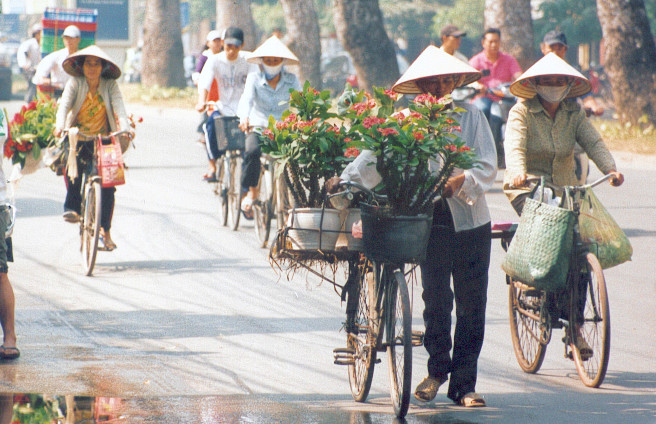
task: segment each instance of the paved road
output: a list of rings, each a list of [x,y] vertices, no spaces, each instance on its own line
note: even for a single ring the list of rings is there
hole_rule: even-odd
[[[17,299],[17,328],[22,356],[16,363],[0,364],[0,391],[147,398],[154,411],[165,411],[171,422],[217,422],[222,413],[255,421],[332,422],[388,422],[392,420],[385,363],[378,365],[369,402],[361,405],[351,400],[345,368],[332,365],[332,349],[344,345],[344,309],[331,285],[298,275],[291,281],[273,272],[265,250],[257,248],[251,224],[247,223],[236,233],[218,225],[216,199],[201,177],[205,169],[204,150],[193,141],[197,115],[187,110],[148,108],[134,105],[129,108],[145,120],[138,129],[137,148],[127,154],[127,184],[119,189],[112,233],[119,248],[111,253],[100,252],[93,278],[83,276],[79,263],[77,227],[62,221],[63,181],[47,169],[22,178],[15,194],[19,217],[14,236],[16,262],[9,268]],[[565,359],[557,330],[541,370],[536,376],[522,373],[514,358],[508,327],[506,286],[499,266],[503,252],[497,243],[493,244],[486,337],[480,362],[478,391],[485,395],[490,407],[473,411],[456,408],[441,391],[433,404],[421,405],[412,401],[408,422],[620,422],[635,423],[656,422],[656,316],[653,312],[656,295],[655,267],[656,208],[654,160],[620,154],[621,169],[626,170],[627,184],[620,189],[601,187],[598,194],[628,234],[635,249],[634,261],[607,271],[613,326],[612,352],[607,379],[600,390],[586,389],[578,379],[573,363]],[[494,220],[513,219],[513,214],[498,185],[488,197]],[[427,357],[423,349],[414,350],[413,382],[423,379]],[[414,327],[422,328],[420,287],[414,286]],[[1,104],[12,112],[18,104]],[[202,411],[210,420],[197,418]]]

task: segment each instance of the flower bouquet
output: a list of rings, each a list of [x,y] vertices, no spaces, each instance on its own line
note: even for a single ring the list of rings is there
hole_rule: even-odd
[[[4,146],[4,157],[9,159],[19,174],[26,175],[32,173],[42,166],[41,159],[45,150],[55,139],[53,133],[56,111],[56,101],[45,95],[38,95],[37,99],[22,107],[20,112],[16,113],[9,125],[9,135]]]

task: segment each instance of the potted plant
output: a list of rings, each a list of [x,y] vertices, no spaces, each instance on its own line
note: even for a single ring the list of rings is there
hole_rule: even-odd
[[[326,90],[320,92],[312,88],[307,81],[301,91],[292,91],[290,95],[290,108],[283,113],[281,122],[270,118],[268,128],[264,130],[260,136],[262,152],[277,160],[276,176],[284,179],[296,206],[291,212],[291,221],[287,222],[292,229],[289,234],[301,249],[319,249],[332,250],[339,234],[341,223],[338,211],[324,208],[325,190],[323,182],[341,173],[342,169],[359,153],[348,146],[348,140],[337,114],[331,112],[330,92]],[[309,230],[300,232],[296,229]]]
[[[459,129],[456,117],[459,110],[453,106],[450,96],[438,99],[428,93],[417,96],[404,111],[393,112],[401,95],[388,90],[374,88],[374,99],[362,92],[347,91],[342,98],[341,116],[349,123],[348,137],[358,140],[357,147],[369,151],[376,160],[370,165],[375,167],[382,180],[377,190],[388,197],[388,206],[361,205],[363,222],[364,250],[370,257],[400,262],[419,261],[424,253],[430,230],[433,202],[439,197],[454,169],[469,169],[476,166],[475,155],[458,136]]]

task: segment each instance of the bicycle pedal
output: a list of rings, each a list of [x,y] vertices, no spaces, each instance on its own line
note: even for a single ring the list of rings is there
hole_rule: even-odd
[[[355,362],[354,356],[355,350],[351,348],[337,348],[333,350],[334,360],[334,364],[339,365],[353,365]]]
[[[424,337],[424,331],[414,330],[412,332],[412,346],[421,346],[423,345]]]

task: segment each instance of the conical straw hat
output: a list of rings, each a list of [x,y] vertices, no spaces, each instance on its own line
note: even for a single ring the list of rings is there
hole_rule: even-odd
[[[574,81],[566,98],[572,98],[581,96],[591,91],[591,84],[583,75],[554,53],[550,52],[538,61],[521,75],[510,87],[510,92],[516,96],[528,99],[536,96],[535,82],[535,78],[541,76],[566,76]]]
[[[83,72],[82,67],[85,57],[90,56],[96,57],[102,59],[108,66],[102,71],[101,76],[110,79],[115,79],[119,78],[121,74],[121,70],[107,54],[96,45],[91,45],[72,54],[64,60],[62,66],[67,73],[73,76],[79,77],[84,75]]]
[[[249,55],[247,61],[251,63],[260,64],[263,57],[279,57],[284,59],[283,64],[296,64],[300,61],[295,54],[277,37],[273,35]]]
[[[482,75],[480,72],[468,64],[432,45],[426,48],[393,86],[392,90],[399,93],[408,94],[420,94],[422,92],[416,84],[416,80],[429,77],[437,77],[451,75],[461,75],[464,77],[457,87],[469,84],[479,79]]]

